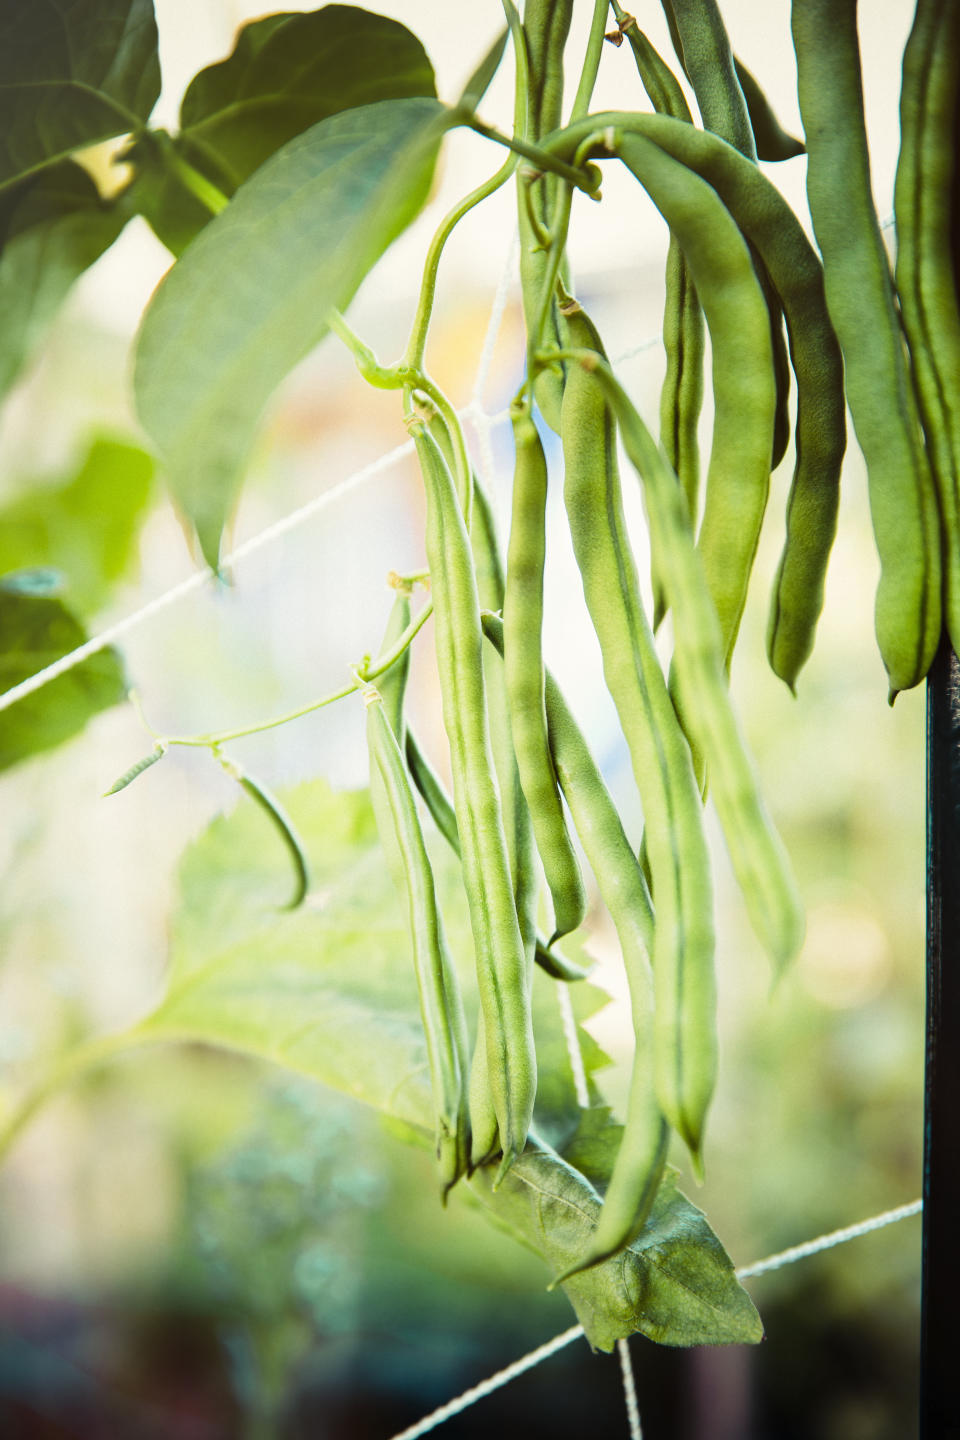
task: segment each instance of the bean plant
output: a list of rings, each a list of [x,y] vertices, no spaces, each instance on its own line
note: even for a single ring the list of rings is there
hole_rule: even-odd
[[[347,346],[362,382],[394,393],[398,436],[409,435],[423,480],[423,568],[392,578],[394,608],[335,690],[286,714],[203,735],[162,734],[112,785],[118,794],[181,745],[206,750],[246,794],[247,802],[187,853],[165,997],[143,1021],[76,1049],[0,1117],[5,1148],[51,1091],[132,1045],[198,1040],[270,1059],[376,1106],[436,1156],[435,1203],[464,1192],[545,1262],[545,1282],[563,1288],[592,1345],[605,1350],[635,1331],[668,1345],[759,1341],[762,1324],[724,1249],[666,1161],[672,1135],[702,1172],[717,1076],[714,876],[703,816],[713,806],[748,917],[777,978],[797,955],[805,932],[801,905],[727,683],[765,520],[784,535],[765,637],[771,670],[795,691],[815,642],[837,518],[848,405],[865,463],[880,570],[875,631],[890,698],[923,682],[939,644],[960,640],[958,501],[960,338],[954,256],[958,174],[953,133],[960,89],[960,6],[919,0],[904,59],[893,269],[874,206],[863,115],[856,0],[793,0],[791,18],[804,138],[786,133],[757,81],[733,54],[717,0],[661,0],[673,47],[662,55],[618,0],[595,0],[584,47],[568,44],[574,0],[502,0],[502,32],[458,96],[441,97],[422,41],[396,19],[349,5],[270,15],[242,27],[230,56],[193,76],[175,134],[150,126],[161,80],[152,0],[17,0],[0,16],[0,384],[8,390],[34,354],[71,284],[141,215],[173,258],[141,321],[131,368],[135,405],[149,451],[114,445],[131,530],[154,461],[206,567],[230,583],[224,540],[268,401],[283,379],[318,343]],[[456,404],[427,361],[444,248],[460,220],[506,185],[515,189],[526,360],[509,408],[514,457],[509,533],[501,537]],[[578,290],[566,243],[577,208],[601,203],[605,176],[617,166],[645,191],[670,230],[661,336],[666,359],[657,437],[644,422]],[[547,495],[561,487],[573,556],[643,812],[642,842],[633,841],[543,650]],[[623,1121],[602,1105],[584,1032],[586,1097],[578,1094],[549,1044],[556,987],[590,990],[581,936],[594,883],[618,937],[636,1042]],[[426,203],[446,134],[463,126],[489,142],[490,178],[457,202],[430,240],[402,354],[383,358],[347,317],[357,289]],[[335,792],[318,780],[279,800],[239,763],[233,742],[330,704],[350,705],[369,742],[369,792]],[[119,652],[107,646],[0,712],[0,764],[7,768],[76,734],[97,711],[129,700],[131,682]],[[12,552],[0,583],[0,629],[8,690],[84,641],[84,629],[48,558]],[[447,754],[430,756],[404,705],[411,655],[437,674]],[[635,109],[605,112],[592,102],[601,55],[613,50],[634,75]],[[814,242],[778,188],[773,165],[805,153]],[[82,152],[115,138],[128,178],[109,198],[98,191]],[[500,131],[484,119],[484,95],[501,65],[515,76],[513,129]],[[649,592],[624,515],[624,486],[642,490],[652,559]],[[794,438],[794,470],[784,515],[767,515],[770,478]],[[268,952],[313,956],[271,991]],[[378,911],[385,925],[338,939],[337,917]],[[701,405],[713,393],[709,455],[697,453]],[[291,867],[278,893],[275,854]]]

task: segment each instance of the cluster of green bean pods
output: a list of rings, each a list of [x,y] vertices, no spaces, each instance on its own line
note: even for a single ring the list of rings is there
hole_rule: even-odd
[[[544,164],[520,177],[521,281],[527,330],[526,373],[510,412],[514,450],[510,534],[503,563],[486,492],[470,469],[455,413],[422,371],[404,375],[407,419],[422,470],[435,643],[453,793],[450,797],[403,715],[404,662],[399,661],[367,692],[374,805],[409,913],[445,1189],[478,1165],[495,1164],[501,1179],[536,1125],[537,1060],[530,1001],[533,964],[567,985],[585,973],[562,954],[562,938],[585,924],[590,873],[617,935],[630,995],[635,1044],[625,1125],[591,1243],[560,1280],[618,1253],[642,1232],[662,1178],[671,1132],[684,1143],[699,1174],[717,1067],[713,886],[703,807],[713,803],[749,919],[779,975],[804,938],[801,902],[731,704],[728,678],[768,507],[771,474],[787,448],[792,373],[794,464],[766,634],[769,664],[792,691],[813,647],[837,521],[847,402],[866,459],[881,571],[876,630],[893,693],[923,679],[940,636],[941,598],[954,643],[960,636],[960,324],[952,246],[959,172],[952,128],[960,111],[960,7],[948,0],[920,0],[904,61],[901,154],[896,185],[897,262],[892,276],[873,205],[862,111],[855,0],[792,0],[804,142],[784,132],[757,81],[733,54],[716,0],[662,0],[676,55],[675,71],[616,0],[609,40],[633,55],[650,110],[590,113],[587,70],[565,126],[563,70],[573,3],[527,0],[522,26],[508,5],[515,44],[521,44],[517,139]],[[611,366],[598,330],[577,298],[565,256],[573,182],[588,160],[619,161],[646,191],[669,230],[659,446]],[[643,845],[633,843],[543,654],[548,504],[556,481],[585,600],[643,812]],[[479,1003],[471,1048],[443,936],[420,810],[460,859],[474,942]],[[624,512],[618,454],[621,446],[643,490],[652,561],[652,606],[646,601]],[[761,164],[804,155],[817,248]],[[698,427],[705,384],[705,326],[711,341],[712,436],[703,498],[699,490]],[[388,653],[410,626],[409,598],[399,594],[383,646]],[[653,632],[665,612],[672,614],[672,655],[663,661]],[[562,459],[542,426],[559,433]]]

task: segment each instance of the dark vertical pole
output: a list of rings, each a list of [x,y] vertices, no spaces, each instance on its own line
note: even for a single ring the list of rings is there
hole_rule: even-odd
[[[960,1364],[958,1360],[957,1296],[960,1291],[960,662],[944,640],[928,677],[927,724],[927,1005],[923,1219],[920,1440],[960,1440]]]

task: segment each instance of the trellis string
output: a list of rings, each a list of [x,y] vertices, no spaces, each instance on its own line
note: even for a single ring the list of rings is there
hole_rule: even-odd
[[[444,1422],[542,1362],[575,1340],[584,1336],[583,1326],[578,1325],[570,1328],[425,1417],[415,1425],[393,1436],[389,1440],[418,1440]],[[737,1279],[754,1277],[783,1267],[921,1213],[923,1201],[917,1200],[874,1216],[864,1221],[822,1235],[806,1243],[798,1245],[736,1270]],[[625,1391],[628,1384],[624,1376]]]
[[[627,1338],[621,1338],[617,1343],[617,1349],[620,1365],[629,1425],[630,1440],[643,1440],[641,1423],[631,1356]]]

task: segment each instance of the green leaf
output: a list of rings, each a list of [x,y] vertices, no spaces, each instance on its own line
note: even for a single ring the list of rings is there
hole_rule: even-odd
[[[229,206],[206,226],[159,287],[143,323],[136,358],[135,387],[140,418],[161,453],[174,496],[195,527],[206,559],[216,567],[222,528],[233,505],[260,416],[275,387],[325,334],[330,308],[344,308],[384,250],[411,221],[425,201],[448,112],[434,99],[386,100],[331,116],[284,146],[240,188]]]
[[[83,729],[90,717],[126,698],[127,683],[119,653],[107,648],[0,713],[0,771],[63,742]],[[59,599],[50,593],[50,572],[42,570],[4,576],[0,581],[0,692],[4,692],[83,643],[88,638],[79,622]]]
[[[178,146],[186,158],[230,193],[281,146],[330,115],[383,100],[436,95],[434,73],[423,46],[411,31],[395,20],[353,6],[331,5],[310,13],[277,13],[241,28],[232,54],[224,61],[200,71],[190,83],[181,105]]]
[[[126,219],[117,208],[103,201],[87,172],[71,161],[63,161],[0,193],[0,337],[0,397],[8,391],[38,346],[72,284],[116,239]]]
[[[153,0],[29,0],[4,7],[0,19],[0,188],[80,148],[139,129],[147,119],[161,90]]]
[[[284,864],[253,805],[242,804],[228,817],[216,820],[185,856],[181,877],[181,906],[172,928],[172,958],[167,997],[138,1031],[143,1040],[189,1039],[257,1055],[311,1076],[377,1108],[426,1140],[433,1129],[426,1057],[405,924],[386,871],[366,793],[335,794],[322,782],[312,782],[284,798],[309,855],[315,893],[301,912],[281,914],[275,908],[288,883]],[[735,1280],[731,1264],[700,1212],[677,1191],[671,1174],[662,1187],[647,1231],[626,1254],[573,1278],[564,1286],[592,1344],[604,1349],[637,1329],[663,1344],[754,1342],[762,1334],[753,1304]],[[496,1166],[477,1173],[471,1189],[494,1223],[543,1256],[554,1275],[583,1253],[600,1204],[593,1186],[544,1142],[533,1140],[495,1193],[491,1185]],[[567,1094],[567,1111],[577,1113],[567,1057],[555,1057],[559,1010],[546,980],[535,1001],[535,1022],[544,1093],[556,1092],[549,1109],[558,1117],[564,1108],[555,1087]],[[457,865],[443,853],[435,866],[451,948],[466,986],[472,969],[472,946]],[[604,1145],[600,1107],[573,1132],[574,1149],[592,1150],[597,1171],[607,1171],[619,1126]],[[584,981],[575,988],[585,1012],[605,1002],[602,993]],[[591,1069],[603,1055],[587,1053]]]
[[[759,1342],[764,1331],[752,1301],[736,1279],[733,1266],[702,1213],[677,1189],[673,1171],[662,1182],[648,1224],[640,1238],[620,1255],[574,1277],[563,1285],[592,1346],[609,1352],[618,1339],[638,1331],[658,1343],[673,1346]],[[582,1254],[601,1205],[597,1193],[584,1177],[548,1148],[532,1142],[515,1163],[497,1191],[491,1190],[495,1168],[485,1167],[470,1184],[497,1224],[543,1257],[557,1274]]]
[[[118,157],[133,167],[134,177],[116,199],[128,216],[140,215],[145,218],[157,236],[175,257],[179,257],[190,242],[211,220],[214,212],[185,184],[179,169],[176,142],[165,130],[153,129],[143,133]]]
[[[106,603],[115,584],[128,569],[134,556],[136,538],[149,501],[155,463],[139,446],[101,437],[94,441],[79,468],[57,485],[38,485],[0,510],[0,573],[29,566],[51,565],[63,574],[71,604],[86,616],[94,613]]]
[[[478,106],[494,77],[503,57],[510,29],[506,27],[491,47],[469,79],[458,102],[458,107],[471,113]]]

